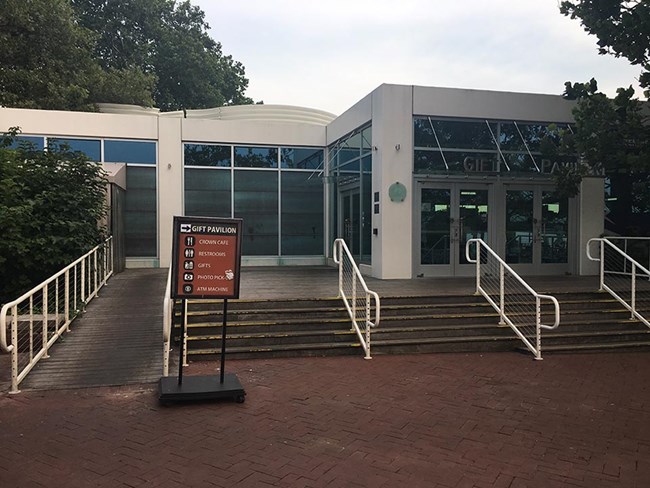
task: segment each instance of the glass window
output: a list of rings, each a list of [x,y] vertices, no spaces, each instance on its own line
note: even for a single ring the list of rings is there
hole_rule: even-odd
[[[323,167],[324,152],[322,149],[304,148],[281,148],[281,168],[306,169],[318,169]]]
[[[231,174],[229,170],[185,169],[185,215],[190,216],[199,216],[220,217],[229,218],[231,215]]]
[[[99,140],[81,139],[53,138],[48,138],[48,145],[51,147],[68,150],[72,152],[82,152],[92,161],[100,161],[101,152]]]
[[[501,123],[500,128],[499,140],[501,149],[505,151],[527,151],[536,152],[540,150],[540,144],[542,140],[548,133],[547,126],[543,124]]]
[[[44,147],[44,137],[26,136],[16,136],[8,147],[10,149],[18,149],[19,147],[27,149],[31,149],[43,151]]]
[[[231,167],[231,146],[198,144],[184,144],[184,162],[185,166]]]
[[[243,218],[243,231],[242,254],[250,256],[255,255],[278,255],[278,173],[266,171],[235,171],[234,178],[235,206],[233,215],[237,218]]]
[[[112,140],[104,140],[104,162],[110,162],[133,163],[140,164],[156,164],[156,143],[148,141],[134,141]]]
[[[262,147],[235,147],[235,166],[238,167],[261,168],[278,168],[278,148]]]
[[[485,121],[469,121],[435,120],[428,118],[415,118],[414,123],[414,142],[416,147],[437,147],[459,149],[491,149],[496,150],[496,145],[492,136],[496,137],[497,131],[497,124],[491,123],[489,127]]]
[[[542,263],[568,263],[568,202],[566,198],[559,198],[552,192],[542,192],[542,231],[540,235],[542,246]]]
[[[323,182],[321,178],[306,172],[282,172],[281,189],[282,194],[281,245],[282,255],[322,255],[324,238],[323,233],[324,218],[323,203]]]
[[[478,174],[485,173],[493,173],[498,171],[498,157],[497,153],[462,152],[448,151],[444,151],[444,160],[440,150],[416,150],[414,153],[414,167],[416,173],[441,173],[441,172]]]
[[[127,257],[155,257],[157,253],[156,180],[156,168],[139,167],[129,166],[126,171],[127,187],[125,205],[125,251]]]
[[[532,191],[524,190],[506,190],[506,227],[505,231],[506,239],[506,263],[532,263],[533,255],[533,211],[534,195]]]

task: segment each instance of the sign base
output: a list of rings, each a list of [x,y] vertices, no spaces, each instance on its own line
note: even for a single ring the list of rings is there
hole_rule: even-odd
[[[159,382],[159,389],[160,393],[159,400],[162,405],[177,402],[186,402],[210,400],[225,399],[230,399],[238,403],[244,403],[246,394],[236,375],[226,373],[224,376],[224,382],[221,384],[219,375],[200,376],[183,376],[182,382],[179,386],[177,377],[162,377]]]

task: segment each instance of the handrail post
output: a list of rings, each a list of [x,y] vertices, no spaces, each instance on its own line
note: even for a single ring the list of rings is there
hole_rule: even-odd
[[[85,272],[85,257],[83,257],[81,263],[81,291],[80,295],[82,303],[85,303],[85,277],[86,279]]]
[[[634,320],[636,311],[636,265],[633,263],[631,263],[632,268],[631,283],[631,315],[630,320]]]
[[[357,283],[356,274],[353,273],[352,278],[352,313],[354,320],[351,330],[354,330],[354,323],[356,323],[357,319],[357,300],[356,285]]]
[[[48,284],[43,289],[42,301],[43,303],[43,312],[42,341],[42,347],[44,351],[43,358],[48,358],[48,341],[49,343],[48,336]]]
[[[605,259],[604,255],[605,247],[605,240],[601,238],[600,243],[600,261],[599,265],[600,271],[600,277],[599,290],[600,292],[604,291],[604,263]]]
[[[187,344],[188,332],[187,334],[188,327],[188,323],[187,319],[188,315],[188,308],[187,306],[188,300],[183,300],[184,312],[183,316],[184,326],[184,334],[181,339],[183,342],[183,355],[182,366],[188,366],[187,357]]]
[[[18,384],[18,308],[17,304],[12,307],[11,338],[11,343],[13,347],[11,351],[11,388],[10,393],[12,394],[19,393]]]
[[[542,360],[541,351],[541,304],[540,297],[536,295],[536,314],[535,312],[536,322],[535,326],[536,334],[536,347],[535,360]]]
[[[70,331],[69,325],[70,321],[69,319],[70,315],[70,281],[69,270],[66,270],[65,275],[65,291],[64,293],[65,297],[64,318],[66,326],[66,332]]]
[[[336,298],[341,298],[343,293],[343,252],[342,247],[339,243],[335,241],[334,250],[334,255],[336,256],[338,252],[339,281],[338,288],[338,297]]]
[[[476,286],[475,295],[480,295],[481,271],[481,261],[480,257],[481,255],[480,250],[481,242],[477,240],[478,241],[474,241],[476,246]]]
[[[368,360],[371,359],[370,350],[371,345],[370,344],[371,339],[370,334],[370,316],[371,312],[370,299],[370,294],[366,292],[366,324],[365,328],[366,346],[366,354],[364,358]]]
[[[505,272],[503,264],[500,263],[499,272],[500,277],[499,278],[500,283],[499,285],[500,289],[499,291],[500,299],[500,303],[499,308],[500,318],[499,325],[505,325]]]

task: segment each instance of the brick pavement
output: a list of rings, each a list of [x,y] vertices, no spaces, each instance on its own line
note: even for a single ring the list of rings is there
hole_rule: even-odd
[[[644,353],[614,354],[549,355],[540,363],[517,353],[377,356],[370,362],[357,357],[312,358],[228,361],[226,370],[237,373],[248,393],[246,403],[204,403],[162,407],[157,404],[155,385],[24,393],[0,396],[0,487],[27,487],[309,487],[453,487],[464,488],[579,487],[646,487],[650,482],[650,354]],[[191,364],[186,374],[212,373],[216,363]]]

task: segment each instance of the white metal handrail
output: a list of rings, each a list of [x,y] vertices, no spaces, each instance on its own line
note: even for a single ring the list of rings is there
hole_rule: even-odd
[[[370,349],[371,341],[370,335],[371,329],[380,323],[380,299],[376,292],[369,290],[344,240],[335,239],[333,249],[333,258],[339,269],[339,282],[338,289],[339,297],[342,298],[352,323],[352,331],[356,331],[358,337],[365,352],[365,359],[371,359]],[[374,321],[372,312],[373,306],[374,300]]]
[[[495,252],[481,239],[469,239],[466,244],[466,257],[468,262],[476,264],[476,293],[483,295],[486,299],[500,315],[500,324],[510,326],[517,335],[538,360],[542,359],[541,348],[541,329],[554,329],[558,327],[560,322],[560,309],[559,304],[555,297],[538,293],[534,290]],[[542,323],[542,318],[548,315],[542,313],[543,302],[551,302],[553,322],[551,326]],[[471,257],[470,249],[472,245],[476,246],[475,258]]]
[[[650,270],[640,264],[616,245],[608,238],[593,238],[588,241],[586,248],[587,257],[591,260],[599,263],[599,290],[608,292],[631,313],[631,319],[637,319],[650,328],[650,322],[646,316],[650,307]],[[597,257],[592,255],[591,251],[594,243],[598,243],[599,254]]]
[[[169,359],[171,348],[171,336],[173,312],[174,300],[171,296],[172,267],[170,267],[168,274],[163,305],[163,376],[168,376],[169,372]]]
[[[108,237],[105,241],[17,299],[5,304],[0,311],[0,349],[11,354],[11,393],[19,393],[18,386],[40,359],[49,357],[49,349],[65,331],[69,331],[70,324],[84,308],[86,304],[96,296],[99,290],[113,273],[113,244],[112,237]],[[10,340],[7,342],[7,332],[10,328]]]

